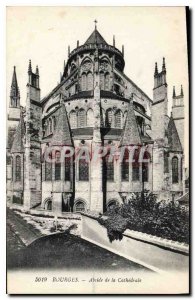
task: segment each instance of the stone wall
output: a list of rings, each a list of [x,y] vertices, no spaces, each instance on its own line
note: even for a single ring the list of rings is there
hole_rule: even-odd
[[[142,233],[130,230],[126,230],[121,241],[116,240],[111,243],[107,235],[107,230],[104,226],[100,225],[95,217],[90,215],[82,214],[82,232],[81,237],[86,240],[119,255],[131,260],[159,273],[175,271],[188,272],[189,264],[189,246],[185,244],[172,241]]]

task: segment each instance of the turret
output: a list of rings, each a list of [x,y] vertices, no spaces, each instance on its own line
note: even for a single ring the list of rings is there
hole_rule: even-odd
[[[20,108],[20,93],[17,81],[16,71],[16,67],[14,66],[13,74],[12,79],[11,87],[10,92],[10,103],[9,107],[18,108]]]
[[[29,60],[28,73],[28,81],[27,85],[28,91],[29,92],[31,93],[30,97],[31,99],[39,102],[40,100],[40,94],[39,77],[39,71],[38,66],[36,66],[36,70],[34,74],[32,70],[31,60]]]
[[[165,130],[167,119],[168,102],[167,95],[166,71],[165,58],[163,58],[162,67],[162,69],[160,73],[158,70],[158,66],[155,62],[154,79],[153,97],[152,112],[152,131],[153,139],[156,140],[164,140],[165,138]]]
[[[180,93],[179,95],[176,95],[175,87],[173,87],[172,108],[172,116],[176,126],[179,136],[182,147],[184,147],[184,96],[183,87],[181,84]]]
[[[31,61],[29,61],[28,72],[27,92],[26,105],[26,121],[25,144],[25,150],[24,154],[25,160],[24,177],[25,175],[24,190],[24,205],[25,209],[29,209],[34,206],[39,204],[41,200],[41,144],[40,144],[42,125],[41,121],[42,109],[40,103],[39,73],[38,65],[36,69],[34,74],[32,70]]]
[[[155,65],[154,80],[154,89],[163,85],[164,85],[168,84],[166,82],[166,70],[165,59],[163,56],[162,71],[160,72],[158,72],[158,67],[156,62]]]

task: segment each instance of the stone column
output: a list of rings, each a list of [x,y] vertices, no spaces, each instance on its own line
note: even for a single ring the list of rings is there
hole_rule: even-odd
[[[99,157],[102,150],[101,148],[102,144],[100,126],[101,126],[100,109],[100,94],[99,83],[100,82],[96,81],[96,85],[94,91],[94,119],[95,117],[92,145],[91,150],[92,148],[91,170],[91,174],[90,183],[91,187],[90,192],[91,190],[90,197],[90,210],[93,211],[99,212],[103,212],[103,191],[102,180],[103,182],[102,173],[102,168],[103,166],[101,157]]]

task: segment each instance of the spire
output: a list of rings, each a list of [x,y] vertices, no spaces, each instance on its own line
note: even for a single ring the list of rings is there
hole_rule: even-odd
[[[59,111],[58,119],[56,127],[56,129],[52,138],[51,144],[54,146],[73,146],[73,144],[70,131],[68,119],[64,103],[61,103],[61,105]]]
[[[115,35],[113,35],[113,45],[115,48]]]
[[[94,20],[95,26],[95,32],[97,29],[97,25],[98,21],[96,19]]]
[[[182,151],[182,147],[178,133],[172,114],[171,115],[168,126],[168,143],[171,151]]]
[[[70,46],[68,46],[68,58],[70,55]]]
[[[173,86],[173,96],[171,97],[175,98],[176,97],[175,86]]]
[[[166,71],[166,69],[165,58],[163,57],[162,71]]]
[[[79,46],[79,40],[77,40],[77,49]]]
[[[135,116],[133,106],[133,101],[131,100],[129,104],[129,107],[125,123],[124,128],[123,136],[121,138],[120,142],[120,146],[124,146],[137,145],[141,143],[141,141]]]
[[[124,57],[124,45],[122,45],[122,54]]]
[[[20,93],[17,81],[16,71],[16,67],[14,65],[14,69],[13,71],[11,87],[10,92],[10,107],[20,107]]]
[[[20,153],[24,152],[24,145],[23,140],[25,133],[25,128],[23,116],[22,111],[20,113],[20,120],[17,128],[16,131],[12,146],[11,151],[11,153]]]
[[[158,75],[158,69],[157,62],[155,62],[155,69],[154,76]]]
[[[36,67],[36,75],[40,75],[39,74],[38,64]]]
[[[183,90],[183,86],[181,84],[181,92],[180,94],[183,98],[184,95]]]
[[[64,61],[64,71],[65,69],[65,65],[66,67],[65,59]]]
[[[29,60],[28,73],[31,73],[32,71],[31,60]]]

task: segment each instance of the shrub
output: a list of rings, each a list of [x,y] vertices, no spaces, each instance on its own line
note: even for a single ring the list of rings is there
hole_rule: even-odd
[[[107,218],[105,220],[102,216],[98,219],[100,224],[104,225],[107,229],[109,239],[112,241],[116,239],[121,240],[123,236],[122,233],[127,229],[133,230],[180,242],[189,243],[189,215],[188,211],[183,210],[181,206],[177,202],[171,201],[158,201],[155,195],[145,190],[144,196],[137,193],[134,198],[129,200],[127,204],[117,205],[113,206],[109,211],[104,214]]]

